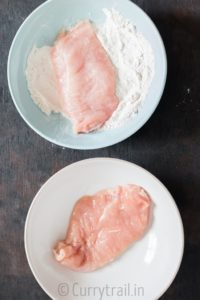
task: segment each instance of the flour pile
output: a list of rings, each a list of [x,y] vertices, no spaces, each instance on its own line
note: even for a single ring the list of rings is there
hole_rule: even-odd
[[[116,10],[112,9],[111,11],[104,9],[104,12],[106,16],[106,22],[101,26],[97,27],[97,35],[110,57],[117,70],[118,75],[117,82],[117,95],[120,101],[117,109],[105,124],[102,129],[110,129],[120,127],[131,117],[136,113],[145,98],[154,75],[154,58],[153,51],[149,43],[131,22],[121,16]]]
[[[116,93],[119,100],[119,105],[110,118],[100,130],[107,130],[123,126],[139,109],[147,94],[154,75],[154,56],[153,51],[149,43],[144,37],[130,21],[124,18],[114,9],[110,10],[104,9],[106,19],[104,23],[99,25],[94,24],[97,36],[108,54],[112,62],[116,69],[117,78]],[[51,47],[45,46],[41,48],[33,47],[27,61],[26,76],[29,90],[34,101],[41,109],[44,113],[48,115],[52,112],[60,112],[65,116],[62,111],[62,100],[56,88],[56,76],[54,73],[51,58]]]

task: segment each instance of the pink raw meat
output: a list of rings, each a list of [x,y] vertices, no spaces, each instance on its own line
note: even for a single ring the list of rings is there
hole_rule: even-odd
[[[57,77],[58,87],[64,98],[64,103],[63,108],[64,114],[72,120],[75,132],[89,132],[101,127],[111,116],[118,105],[118,99],[116,95],[116,72],[105,50],[98,39],[90,22],[86,21],[81,22],[70,31],[61,33],[52,49],[52,60]]]
[[[148,227],[149,223],[151,207],[151,199],[144,189],[135,185],[131,184],[126,186],[119,186],[115,188],[101,191],[92,196],[83,196],[76,204],[72,213],[70,222],[65,240],[58,242],[53,251],[57,261],[69,268],[78,271],[88,272],[99,268],[107,264],[112,261],[121,254],[134,242],[141,238]]]

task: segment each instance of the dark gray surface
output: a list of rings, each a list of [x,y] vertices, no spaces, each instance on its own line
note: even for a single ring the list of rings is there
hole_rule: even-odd
[[[167,85],[160,105],[148,123],[136,134],[120,144],[104,149],[93,151],[75,151],[61,148],[46,141],[34,133],[19,116],[13,104],[7,87],[6,70],[6,64],[9,47],[18,27],[33,9],[44,1],[38,0],[0,0],[0,122],[0,299],[48,299],[33,277],[27,263],[24,251],[23,236],[25,218],[30,204],[36,192],[49,177],[61,168],[71,163],[85,158],[102,156],[121,158],[139,164],[157,176],[166,186],[175,198],[183,219],[186,239],[184,259],[178,275],[172,285],[161,299],[179,300],[200,299],[200,288],[199,284],[200,272],[200,202],[199,198],[200,184],[200,87],[200,0],[140,0],[136,1],[154,20],[160,31],[165,43],[168,57],[169,67]]]

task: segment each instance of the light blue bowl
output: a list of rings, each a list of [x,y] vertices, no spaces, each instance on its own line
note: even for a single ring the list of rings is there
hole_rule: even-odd
[[[27,124],[40,135],[51,142],[61,146],[76,149],[95,149],[104,147],[115,144],[125,139],[133,134],[145,124],[152,114],[157,106],[162,95],[166,80],[167,66],[165,49],[159,33],[151,19],[137,6],[128,0],[49,0],[33,11],[20,27],[13,41],[10,51],[8,61],[8,82],[12,98],[18,111]],[[143,105],[137,114],[122,127],[104,132],[95,132],[88,134],[75,135],[72,131],[72,127],[70,122],[58,114],[53,114],[48,117],[35,105],[30,96],[28,89],[25,75],[26,63],[28,55],[33,46],[51,45],[60,29],[64,26],[69,26],[82,19],[90,19],[99,23],[104,21],[103,7],[110,9],[114,7],[125,17],[132,21],[150,42],[153,48],[155,56],[155,75],[151,87]]]

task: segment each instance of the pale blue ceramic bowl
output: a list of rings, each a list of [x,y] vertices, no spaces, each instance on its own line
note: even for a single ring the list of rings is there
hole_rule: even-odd
[[[115,144],[125,139],[133,134],[145,124],[152,114],[157,106],[162,95],[166,80],[167,66],[165,49],[162,40],[158,31],[151,19],[137,6],[128,0],[49,0],[41,5],[35,10],[30,15],[23,23],[19,29],[12,43],[8,60],[8,82],[13,101],[18,111],[27,124],[42,137],[58,145],[75,149],[95,149],[104,147]],[[115,8],[126,18],[132,21],[150,42],[153,48],[155,56],[155,75],[151,87],[143,105],[140,109],[138,114],[120,128],[103,132],[97,132],[77,135],[73,134],[71,123],[60,115],[54,114],[48,117],[35,105],[30,96],[27,86],[25,72],[27,57],[34,44],[40,46],[47,45],[51,45],[60,29],[64,26],[69,26],[82,19],[89,19],[99,23],[104,21],[103,8]]]

